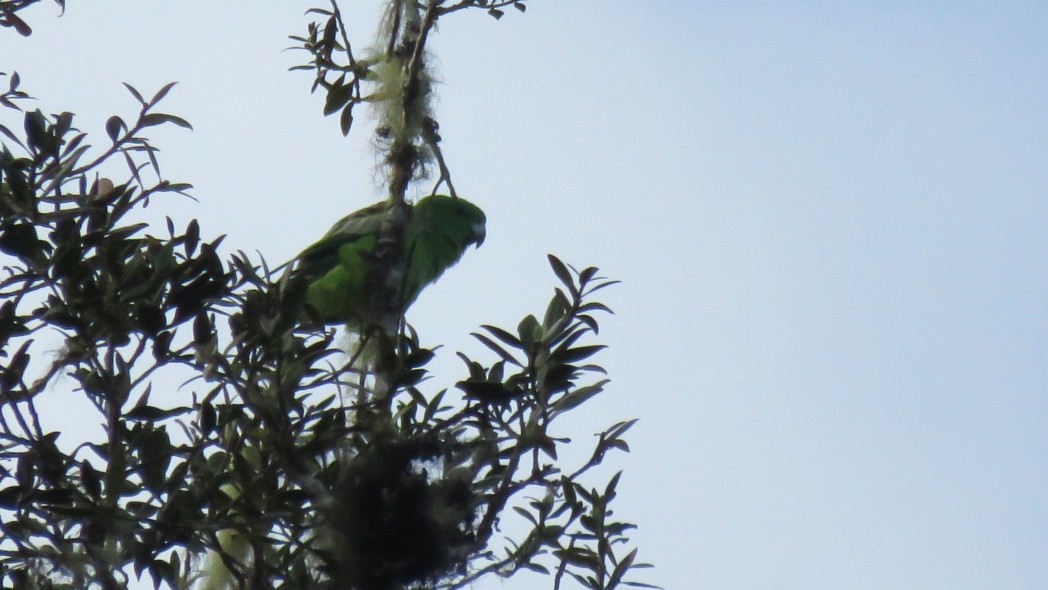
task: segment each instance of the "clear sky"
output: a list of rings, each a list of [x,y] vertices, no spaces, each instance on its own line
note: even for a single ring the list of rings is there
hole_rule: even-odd
[[[452,384],[461,373],[452,350],[484,353],[467,335],[480,323],[514,324],[525,313],[541,311],[554,283],[544,258],[549,251],[576,265],[596,265],[624,283],[606,294],[616,312],[600,335],[613,385],[566,434],[588,444],[589,433],[617,420],[639,416],[630,454],[609,459],[625,470],[617,516],[637,522],[641,557],[656,564],[645,580],[676,590],[923,590],[1048,589],[1048,4],[1041,2],[837,2],[529,0],[526,16],[512,11],[498,23],[479,12],[449,16],[434,40],[442,82],[438,114],[455,185],[489,215],[488,241],[421,297],[410,317],[430,344],[447,343],[438,378]],[[306,54],[282,51],[305,26],[307,2],[71,0],[65,17],[46,4],[27,14],[36,31],[28,40],[0,30],[0,70],[17,70],[45,111],[75,111],[81,128],[99,135],[108,114],[132,115],[136,105],[119,82],[128,82],[148,93],[177,79],[166,109],[190,120],[197,130],[160,129],[153,135],[169,178],[195,183],[198,200],[155,204],[157,217],[199,218],[206,234],[228,234],[226,249],[258,250],[274,264],[288,260],[346,213],[380,198],[366,136],[343,140],[334,120],[321,117],[322,98],[308,95],[309,74],[286,72]],[[369,37],[377,2],[358,0],[342,4],[361,44]],[[549,587],[533,580],[478,584],[478,590]]]

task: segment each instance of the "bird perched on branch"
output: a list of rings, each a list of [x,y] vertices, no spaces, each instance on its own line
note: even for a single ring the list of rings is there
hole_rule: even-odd
[[[401,314],[415,301],[422,289],[438,279],[447,269],[456,264],[470,245],[479,245],[484,241],[486,216],[480,208],[461,198],[432,194],[409,206],[384,201],[354,212],[336,223],[323,238],[303,251],[296,260],[293,276],[306,280],[305,303],[313,314],[323,323],[343,323],[358,332],[382,323],[378,320],[390,312]],[[397,245],[398,229],[403,232]]]

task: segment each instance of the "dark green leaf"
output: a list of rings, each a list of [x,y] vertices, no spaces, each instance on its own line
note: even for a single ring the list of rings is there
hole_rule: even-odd
[[[504,403],[513,399],[520,393],[517,390],[511,389],[502,383],[483,381],[468,380],[464,381],[460,381],[455,385],[465,393],[466,397],[486,403],[499,404]]]
[[[520,362],[515,359],[512,355],[496,343],[482,334],[472,333],[473,336],[483,344],[497,354],[504,360],[518,366],[523,366]]]
[[[18,485],[10,486],[0,490],[0,508],[15,508],[23,496],[24,489]]]
[[[530,512],[523,508],[518,506],[514,506],[513,510],[522,516],[532,524],[536,525],[539,523],[534,516]]]
[[[177,83],[178,82],[170,82],[164,86],[157,92],[149,103],[149,106],[153,106],[160,102]]]
[[[46,256],[43,248],[45,244],[41,242],[37,236],[35,226],[26,222],[5,227],[0,235],[0,249],[3,253],[18,257],[26,266],[34,267],[44,263]]]
[[[184,238],[185,239],[184,252],[187,257],[192,257],[196,251],[199,242],[200,234],[199,222],[194,218],[188,224]]]
[[[28,146],[46,155],[53,155],[57,154],[57,139],[48,129],[48,124],[46,119],[42,112],[38,108],[36,111],[24,113],[24,124]]]
[[[582,346],[564,350],[558,350],[553,356],[558,362],[567,363],[574,363],[583,360],[608,347],[604,345],[592,345],[590,346]]]
[[[625,575],[631,567],[635,559],[638,549],[633,549],[629,554],[620,560],[616,565],[608,582],[607,587],[610,590],[614,589],[622,580]]]
[[[520,340],[507,331],[497,327],[489,325],[482,325],[481,327],[506,344],[514,348],[523,350],[523,346]]]
[[[541,328],[537,319],[532,315],[527,315],[518,325],[518,337],[525,348],[530,348],[533,343],[539,340]]]
[[[575,285],[570,272],[561,260],[552,254],[548,254],[547,258],[557,278],[566,286],[573,297],[578,298],[579,293]]]
[[[85,459],[80,464],[80,479],[85,491],[93,498],[98,498],[101,493],[101,486],[98,472],[93,468],[89,462]]]
[[[554,411],[562,412],[575,408],[594,396],[602,392],[604,387],[610,380],[603,380],[598,383],[573,389],[557,401],[553,406]]]
[[[178,126],[192,130],[193,128],[191,124],[183,118],[173,115],[162,113],[149,113],[142,116],[140,120],[140,124],[145,127],[154,126],[166,123],[172,123]],[[151,149],[148,153],[152,154]],[[154,162],[154,169],[156,167]]]
[[[603,304],[598,302],[591,302],[583,305],[579,307],[578,312],[583,312],[602,311],[614,315],[614,312],[610,308]]]
[[[110,139],[115,143],[123,132],[127,132],[127,127],[124,121],[119,116],[113,115],[106,121],[105,128],[106,132]]]
[[[425,369],[418,368],[420,369],[411,369],[400,373],[392,384],[391,389],[395,391],[401,389],[401,388],[412,387],[419,383],[424,378],[427,373]]]
[[[566,563],[593,571],[599,571],[602,567],[600,558],[591,550],[580,547],[575,547],[566,549],[554,551],[554,555]]]
[[[605,434],[610,438],[618,438],[638,422],[638,419],[632,419],[632,420],[621,422],[608,429]]]
[[[28,352],[30,346],[34,340],[26,340],[6,364],[0,373],[0,390],[6,393],[21,382],[23,374],[29,363],[31,356]]]
[[[325,103],[324,111],[324,115],[329,115],[341,109],[348,104],[352,97],[353,85],[336,85],[331,87],[328,91]]]
[[[350,102],[343,110],[340,117],[340,129],[344,136],[347,136],[351,129],[353,121],[353,117],[352,112],[354,104]]]
[[[424,366],[430,362],[435,357],[435,352],[430,349],[418,349],[409,354],[403,361],[403,365],[407,368],[416,368]]]
[[[610,500],[615,497],[616,493],[615,490],[622,475],[622,471],[619,471],[611,478],[606,486],[604,493],[604,497],[606,500]]]
[[[32,30],[27,23],[17,16],[11,10],[5,9],[2,20],[0,20],[0,25],[13,27],[21,36],[31,36]]]
[[[147,104],[140,93],[133,87],[125,82],[124,85],[135,98],[144,106]]]
[[[161,489],[166,479],[167,471],[173,452],[169,436],[163,429],[154,429],[150,428],[142,431],[135,442],[138,449],[141,462],[140,472],[143,482],[148,489],[155,492]]]

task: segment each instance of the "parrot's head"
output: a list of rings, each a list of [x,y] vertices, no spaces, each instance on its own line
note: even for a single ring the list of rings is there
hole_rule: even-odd
[[[431,195],[421,199],[414,205],[413,212],[414,219],[429,232],[439,233],[453,242],[458,247],[464,249],[470,245],[480,246],[485,238],[486,215],[479,207],[461,198],[442,195]]]

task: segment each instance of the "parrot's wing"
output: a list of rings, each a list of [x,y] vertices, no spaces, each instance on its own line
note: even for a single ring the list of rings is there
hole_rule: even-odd
[[[345,217],[332,226],[322,239],[305,249],[298,257],[296,272],[299,276],[315,277],[326,273],[339,263],[339,252],[343,247],[377,235],[390,211],[388,202],[383,201],[357,211]]]
[[[378,231],[382,223],[393,209],[388,201],[381,201],[347,215],[332,226],[324,237],[330,237],[338,235],[359,235]]]

